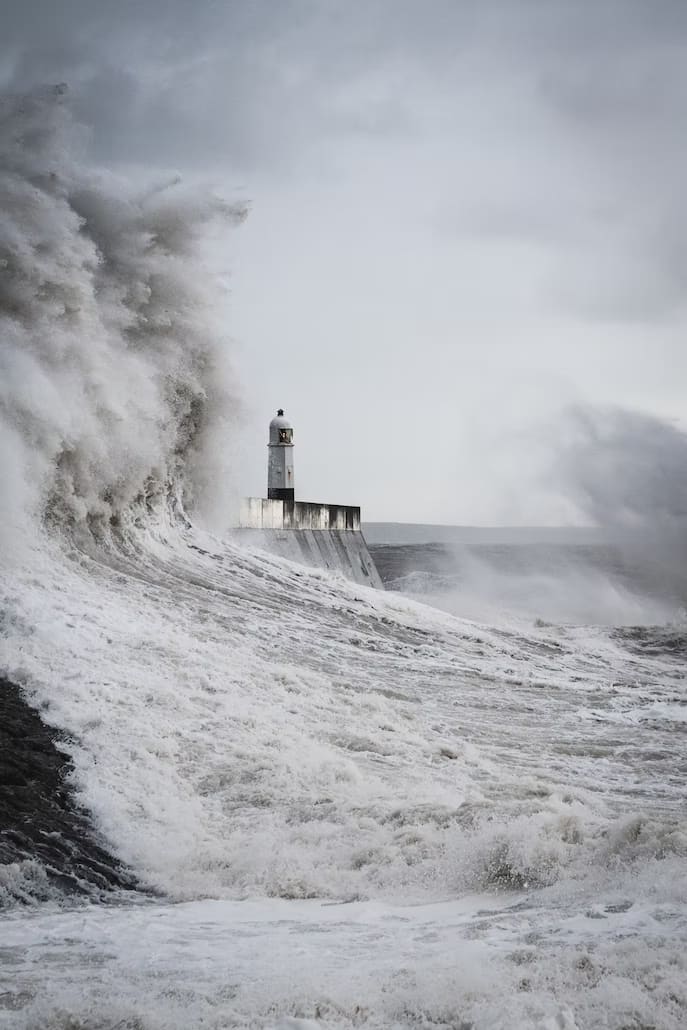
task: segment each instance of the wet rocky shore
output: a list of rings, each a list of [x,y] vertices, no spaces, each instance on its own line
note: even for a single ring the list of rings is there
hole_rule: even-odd
[[[63,894],[92,895],[103,901],[114,891],[137,889],[134,879],[108,852],[93,827],[86,811],[75,801],[69,780],[71,762],[60,746],[60,733],[43,723],[37,711],[28,704],[21,690],[16,684],[0,677],[0,903],[29,902]]]

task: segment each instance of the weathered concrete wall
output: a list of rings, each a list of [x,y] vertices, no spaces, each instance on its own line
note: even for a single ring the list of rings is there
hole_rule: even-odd
[[[280,500],[249,497],[241,500],[239,519],[239,527],[247,529],[284,529],[284,501]]]
[[[360,531],[360,508],[356,506],[335,505],[296,501],[292,504],[279,499],[243,498],[241,505],[239,527],[247,529],[286,529],[291,530],[304,529],[321,530]]]
[[[243,528],[235,531],[237,538],[259,548],[311,567],[322,568],[340,572],[352,581],[379,589],[385,589],[374,564],[361,531],[329,529],[259,529]]]

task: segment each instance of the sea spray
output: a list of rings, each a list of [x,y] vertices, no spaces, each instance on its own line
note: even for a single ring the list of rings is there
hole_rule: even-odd
[[[65,524],[95,528],[120,519],[130,506],[173,496],[186,506],[199,506],[209,481],[218,489],[231,478],[217,440],[227,435],[238,406],[227,355],[227,336],[218,315],[219,280],[204,257],[203,242],[222,225],[237,223],[246,212],[209,192],[187,190],[177,181],[153,188],[137,186],[88,166],[82,130],[72,119],[63,87],[21,97],[5,97],[0,103],[0,414],[2,474],[10,489],[3,492],[3,537],[30,518],[49,518]]]

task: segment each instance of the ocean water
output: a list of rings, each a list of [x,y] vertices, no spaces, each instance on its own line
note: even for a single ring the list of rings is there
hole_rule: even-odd
[[[11,678],[22,683],[45,720],[67,732],[73,787],[108,847],[137,877],[142,892],[105,905],[99,895],[78,902],[54,888],[33,906],[8,907],[2,922],[0,1026],[274,1026],[681,1027],[686,1017],[687,848],[684,785],[687,772],[684,637],[675,625],[629,628],[528,622],[516,615],[499,626],[467,621],[393,591],[379,593],[263,555],[246,553],[190,528],[169,525],[91,555],[44,542],[43,565],[13,579],[13,621],[2,643]],[[8,904],[42,875],[26,860],[3,873]]]
[[[616,630],[592,626],[478,625],[418,604],[399,593],[378,594],[265,556],[249,555],[190,530],[169,529],[101,555],[52,551],[43,569],[16,581],[11,675],[24,683],[47,721],[68,731],[74,786],[109,847],[157,897],[128,898],[115,905],[73,903],[58,891],[32,908],[8,909],[2,924],[2,1024],[9,1026],[618,1026],[681,1027],[685,1014],[685,729],[683,665],[674,627]],[[10,876],[35,880],[37,870],[18,867]]]
[[[414,1027],[564,1030],[679,1030],[687,1024],[687,710],[684,675],[685,633],[679,581],[603,542],[487,541],[482,552],[422,532],[409,542],[378,526],[368,534],[389,589],[384,593],[238,545],[212,526],[216,486],[230,476],[217,435],[230,434],[235,388],[210,306],[213,280],[202,259],[202,236],[217,207],[163,189],[142,196],[80,165],[69,117],[53,95],[10,102],[2,108],[2,188],[13,199],[3,237],[1,451],[3,464],[0,674],[14,713],[2,768],[37,770],[4,788],[2,811],[20,812],[3,835],[0,872],[0,1027],[25,1030]]]
[[[682,551],[685,534],[681,532],[677,541],[669,535],[661,547],[643,533],[619,533],[583,528],[491,528],[379,524],[370,524],[365,530],[377,565],[389,590],[399,591],[468,618],[507,620],[514,617],[564,623],[602,625],[683,625],[687,608],[687,570]]]

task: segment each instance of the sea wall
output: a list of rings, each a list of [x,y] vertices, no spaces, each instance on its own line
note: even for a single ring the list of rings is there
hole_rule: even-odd
[[[267,500],[259,498],[247,498],[242,501],[238,533],[239,538],[251,545],[305,565],[337,571],[355,582],[380,589],[384,588],[360,528],[360,508],[355,506],[330,505],[307,502],[286,503],[281,500]]]

